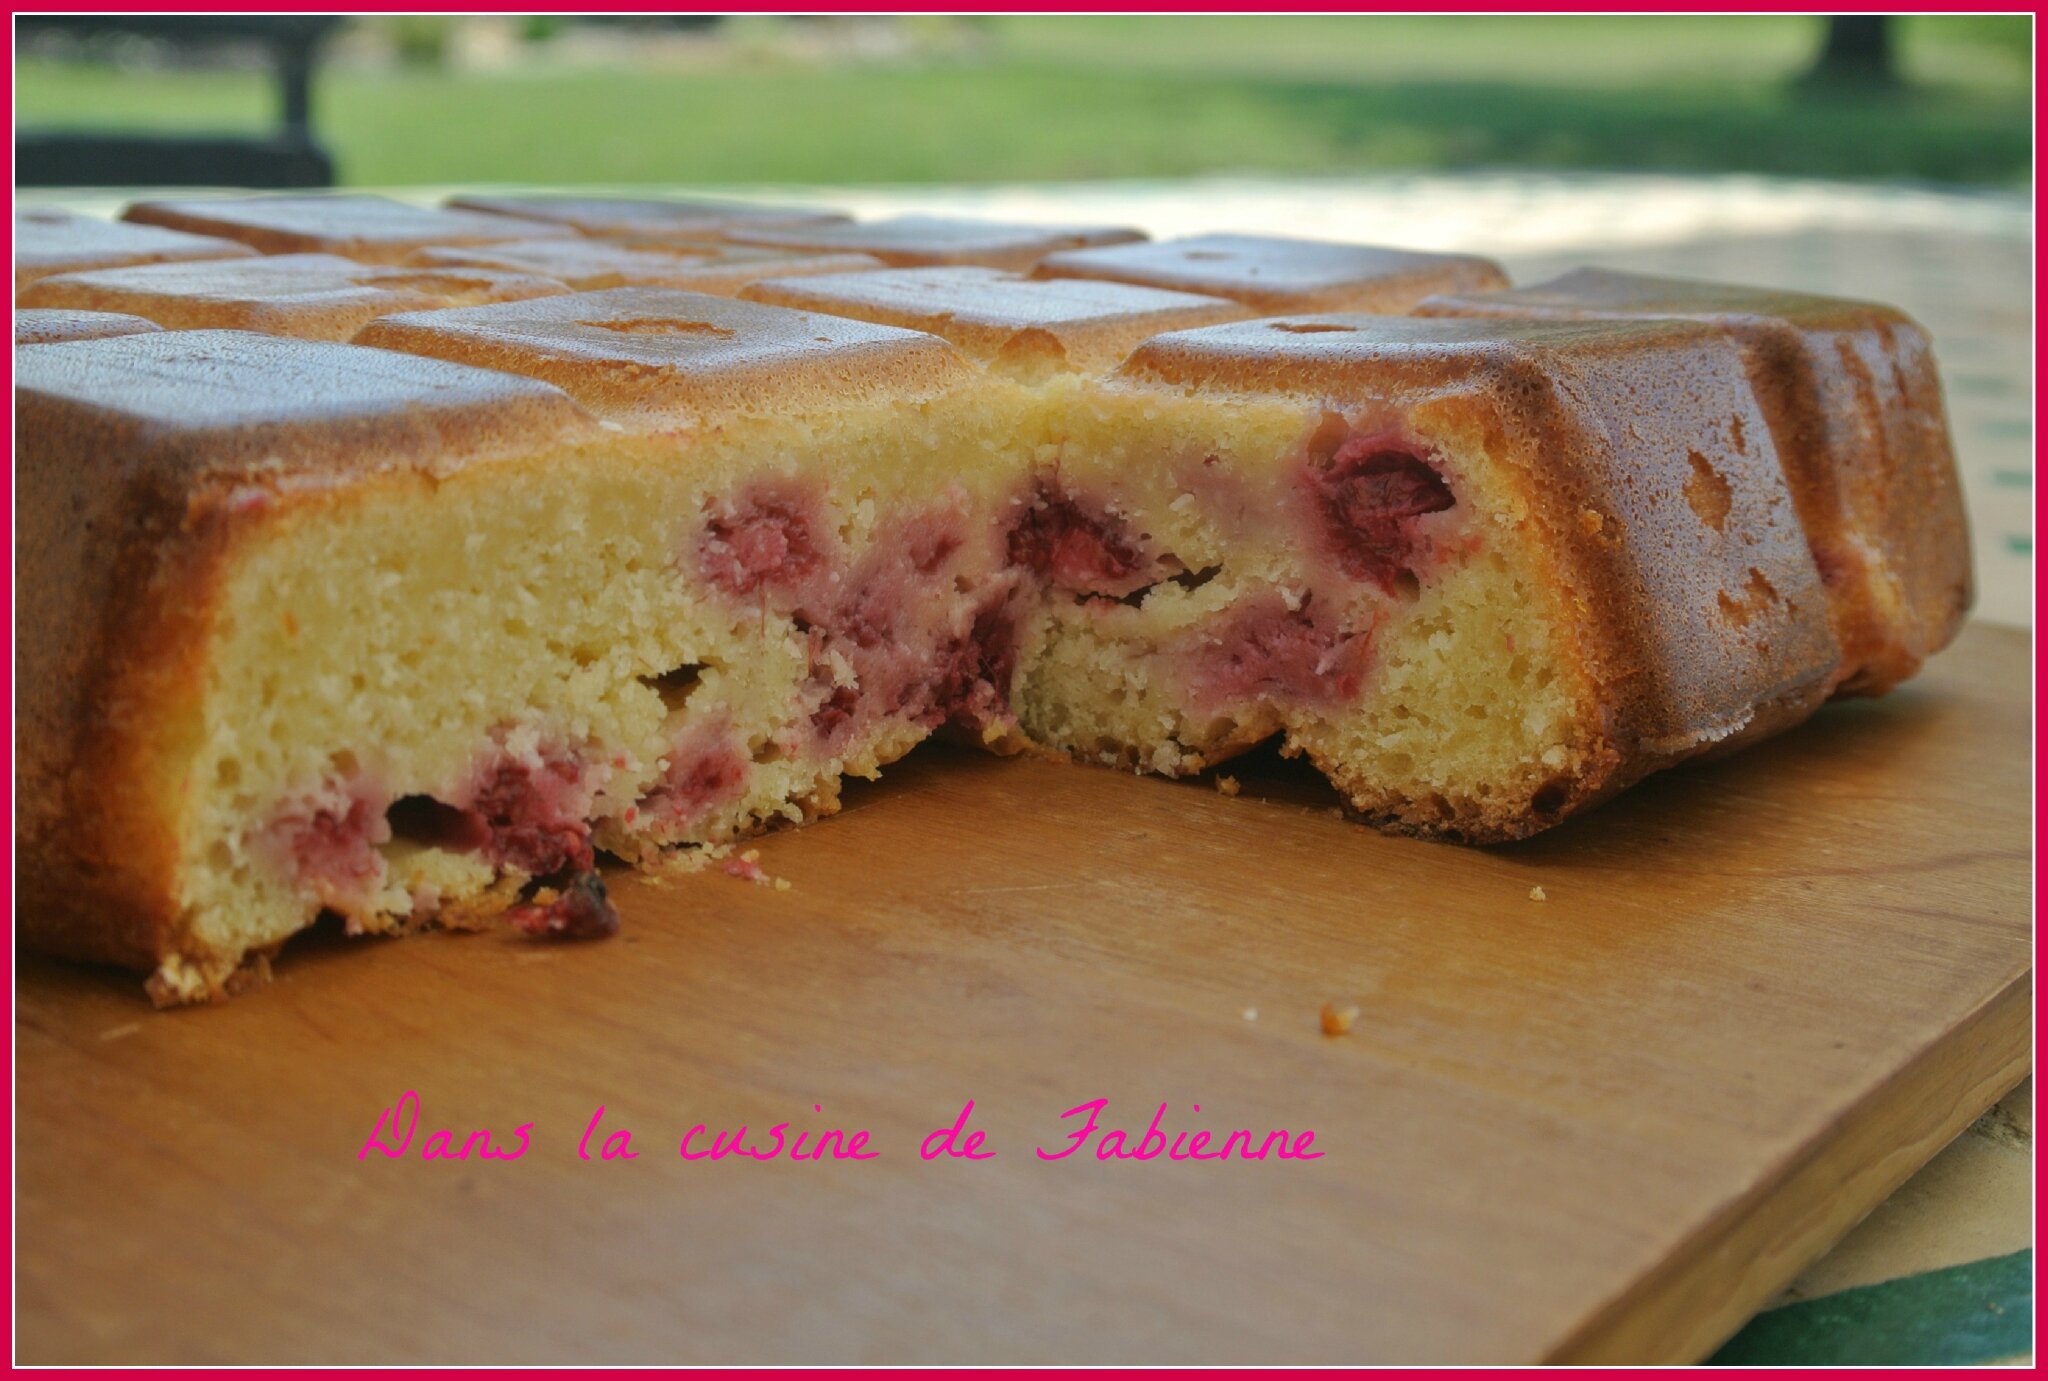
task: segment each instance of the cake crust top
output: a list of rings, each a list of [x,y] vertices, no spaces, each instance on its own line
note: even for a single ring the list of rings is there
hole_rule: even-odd
[[[43,346],[17,356],[16,416],[48,453],[68,452],[114,476],[123,469],[161,468],[177,475],[179,491],[249,483],[276,490],[326,487],[371,473],[399,468],[448,474],[484,456],[518,453],[554,439],[593,431],[593,419],[560,391],[535,380],[349,345],[230,331],[155,332]]]
[[[121,313],[47,308],[17,308],[14,314],[14,341],[17,346],[55,343],[156,332],[162,329],[155,323],[140,317]]]
[[[1515,318],[1559,321],[1673,318],[1727,325],[1747,319],[1775,319],[1814,327],[1847,326],[1908,320],[1898,309],[1881,304],[1781,290],[1582,267],[1545,283],[1505,291],[1437,293],[1416,306],[1418,316]]]
[[[882,267],[880,261],[864,254],[795,254],[758,247],[701,244],[664,246],[647,242],[582,238],[527,241],[480,247],[432,247],[415,252],[407,262],[418,267],[475,267],[543,275],[585,292],[628,286],[668,287],[727,295],[762,277],[863,271]]]
[[[1128,227],[1070,224],[1033,224],[923,215],[904,215],[882,220],[802,227],[744,228],[732,231],[726,237],[736,242],[812,251],[850,251],[870,254],[896,268],[959,263],[1025,271],[1048,255],[1063,250],[1144,240],[1144,232]]]
[[[1021,353],[1098,369],[1112,366],[1141,341],[1155,334],[1240,319],[1248,309],[1228,300],[1121,283],[1076,279],[1039,280],[1000,270],[971,266],[939,266],[782,279],[763,279],[742,292],[749,299],[930,332],[985,360]]]
[[[696,426],[724,417],[763,416],[859,401],[913,400],[972,377],[974,369],[953,346],[934,336],[865,322],[666,288],[633,287],[490,306],[389,316],[373,323],[356,338],[361,343],[522,374],[554,383],[605,419],[655,431]]]
[[[17,208],[14,219],[15,282],[17,287],[49,275],[118,265],[179,260],[225,259],[254,256],[257,250],[235,240],[122,221],[109,221],[48,207]]]
[[[1365,245],[1268,236],[1207,234],[1186,238],[1072,250],[1048,256],[1036,271],[1037,276],[1106,279],[1231,298],[1266,311],[1402,311],[1430,292],[1505,288],[1508,280],[1494,261],[1477,256],[1431,253]]]
[[[449,198],[448,207],[511,216],[569,226],[587,235],[714,242],[728,230],[744,227],[787,226],[841,222],[851,219],[844,213],[832,210],[701,199],[627,198],[562,195],[511,196],[466,195]]]
[[[131,205],[124,213],[123,220],[229,238],[270,254],[322,251],[365,262],[398,263],[415,249],[434,244],[473,244],[574,235],[568,226],[472,211],[422,207],[371,194],[330,194],[152,200]]]
[[[26,289],[19,299],[30,306],[64,307],[130,313],[172,328],[221,328],[344,341],[375,317],[390,313],[525,299],[567,293],[566,286],[550,278],[473,268],[423,269],[370,265],[327,254],[294,254],[214,261],[163,263],[97,270],[44,279]]]

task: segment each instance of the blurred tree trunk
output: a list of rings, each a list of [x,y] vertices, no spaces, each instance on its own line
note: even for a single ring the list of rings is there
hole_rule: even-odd
[[[1851,82],[1868,86],[1889,86],[1897,83],[1891,16],[1858,16],[1837,15],[1828,17],[1825,42],[1818,59],[1806,76],[1810,82]]]

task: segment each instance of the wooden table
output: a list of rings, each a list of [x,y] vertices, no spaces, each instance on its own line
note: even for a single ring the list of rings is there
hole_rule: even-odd
[[[627,934],[597,946],[545,946],[504,935],[300,943],[268,990],[213,1010],[152,1014],[131,978],[28,960],[18,976],[18,1350],[20,1361],[1494,1361],[1699,1358],[2024,1073],[2030,1062],[2028,644],[2023,633],[1977,628],[1890,699],[1834,705],[1805,728],[1726,762],[1669,774],[1534,842],[1486,852],[1381,838],[1332,816],[1328,791],[1278,760],[1243,767],[1243,793],[930,748],[853,793],[841,818],[762,841],[761,863],[788,891],[708,872],[659,884],[616,880]],[[1062,1111],[1104,1097],[1109,1122],[1141,1130],[1163,1100],[1169,1127],[1313,1129],[1321,1159],[1230,1163],[1037,1158],[1062,1144]],[[410,1088],[422,1094],[422,1129],[534,1126],[521,1160],[357,1159],[379,1112]],[[778,1123],[871,1129],[874,1160],[681,1161],[683,1131]],[[921,1161],[918,1141],[972,1100],[993,1159]],[[605,1134],[630,1127],[639,1159],[581,1162],[576,1143],[600,1103]],[[1360,1008],[1349,1034],[1322,1033],[1323,1004]]]

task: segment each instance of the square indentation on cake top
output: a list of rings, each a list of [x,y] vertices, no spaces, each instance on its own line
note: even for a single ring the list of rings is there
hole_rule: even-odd
[[[880,261],[864,254],[796,254],[762,248],[701,243],[689,247],[622,240],[573,238],[515,242],[483,247],[434,247],[417,251],[408,262],[419,267],[475,267],[545,275],[582,292],[630,286],[667,287],[731,297],[757,279],[882,268]]]
[[[1097,371],[1115,366],[1141,341],[1159,333],[1243,319],[1248,309],[1230,300],[1119,283],[1074,279],[1036,280],[1016,273],[975,266],[938,266],[760,281],[743,291],[743,297],[782,306],[827,313],[939,334],[981,361],[1022,370],[1057,368]]]
[[[154,226],[104,220],[50,207],[17,207],[14,218],[14,282],[17,289],[42,277],[90,269],[153,262],[226,259],[253,256],[257,251],[237,240],[188,233]]]
[[[43,346],[16,355],[16,407],[44,456],[75,452],[78,471],[118,482],[129,471],[150,471],[166,477],[156,499],[181,487],[193,493],[209,484],[251,485],[247,501],[262,504],[262,494],[323,488],[371,471],[411,468],[444,475],[479,459],[517,454],[564,439],[601,437],[592,418],[560,391],[533,380],[332,342],[299,340],[228,331],[172,331]]]
[[[14,311],[14,342],[16,346],[46,344],[159,332],[162,328],[155,323],[136,316],[118,313],[78,310],[25,308]]]
[[[976,376],[973,366],[950,343],[929,334],[728,298],[661,288],[635,287],[493,306],[390,316],[373,323],[356,338],[360,343],[519,373],[554,383],[604,418],[653,430],[695,425],[723,416],[793,413],[858,401],[911,402]]]
[[[568,226],[472,211],[422,207],[371,194],[329,194],[152,200],[131,205],[124,213],[123,220],[223,237],[245,243],[264,253],[328,252],[366,263],[398,264],[418,248],[436,244],[465,245],[570,235],[577,233]]]
[[[905,215],[883,220],[803,227],[741,228],[726,235],[735,242],[806,251],[850,251],[870,254],[896,268],[956,263],[1025,271],[1050,254],[1064,250],[1145,240],[1144,232],[1126,227],[1067,224],[1033,224],[922,215]]]
[[[205,262],[149,264],[63,275],[37,281],[18,295],[21,305],[129,313],[173,329],[236,329],[311,339],[348,340],[373,319],[390,313],[520,300],[567,293],[567,286],[545,277],[472,268],[412,268],[370,265],[327,254],[292,254]]]
[[[451,197],[447,204],[452,208],[480,211],[564,225],[591,236],[706,242],[715,242],[729,230],[747,227],[793,226],[848,221],[847,214],[832,210],[701,199],[630,198],[563,195],[502,196],[477,194]]]
[[[1899,310],[1881,305],[1774,289],[1583,268],[1544,283],[1497,291],[1443,291],[1417,305],[1416,315],[1439,317],[1479,317],[1557,320],[1625,320],[1651,318],[1681,318],[1727,324],[1741,319],[1903,321]]]
[[[1479,256],[1429,253],[1366,245],[1267,236],[1212,234],[1179,239],[1067,251],[1045,258],[1036,276],[1103,279],[1232,298],[1265,315],[1310,312],[1403,313],[1432,293],[1504,289],[1509,281],[1497,263]]]

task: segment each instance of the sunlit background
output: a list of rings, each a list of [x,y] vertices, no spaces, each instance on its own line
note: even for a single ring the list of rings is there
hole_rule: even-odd
[[[1852,61],[1815,78],[1827,21],[1805,16],[1552,18],[1246,17],[573,18],[407,16],[348,19],[324,42],[313,97],[314,126],[345,184],[1061,181],[1248,172],[1306,174],[1497,168],[1723,171],[2013,185],[2028,175],[2029,21],[2022,17],[1902,17],[1889,24],[1890,61],[1873,74]],[[21,124],[263,129],[276,118],[266,51],[251,41],[198,44],[153,36],[52,34],[28,29],[15,77]]]

